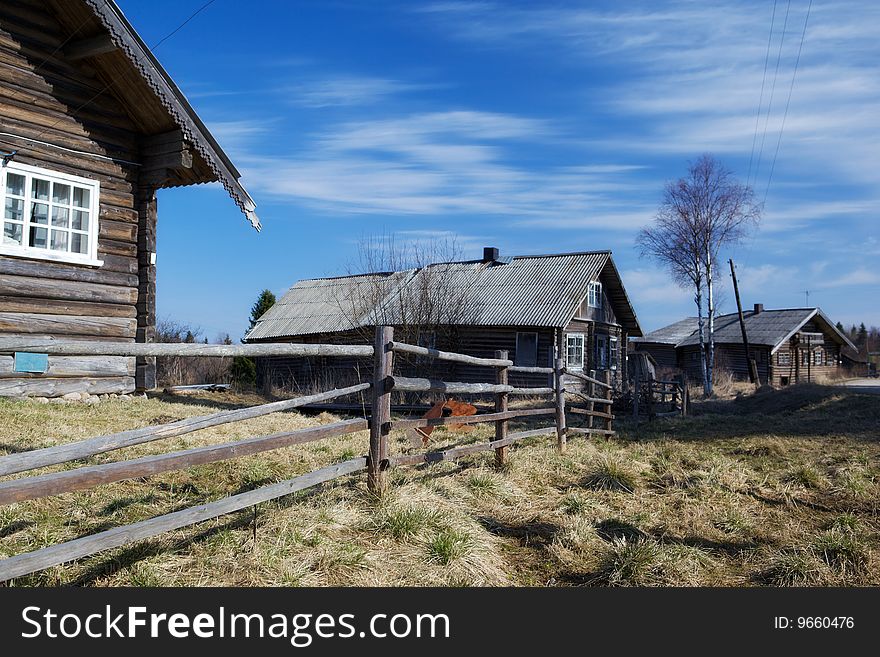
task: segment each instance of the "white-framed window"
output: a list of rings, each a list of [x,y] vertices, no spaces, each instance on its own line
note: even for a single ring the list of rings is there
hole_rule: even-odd
[[[602,282],[594,281],[589,283],[588,289],[587,302],[589,307],[598,308],[602,308]]]
[[[813,355],[814,357],[813,364],[818,366],[822,366],[826,365],[825,352],[823,348],[816,348]]]
[[[777,365],[783,366],[787,366],[791,365],[791,353],[787,351],[781,351],[777,353]]]
[[[582,371],[584,367],[584,355],[585,335],[582,333],[566,333],[566,368],[573,371]]]
[[[514,361],[516,366],[533,367],[537,366],[538,334],[534,332],[517,332],[516,337],[516,349]]]
[[[609,364],[611,370],[618,370],[619,354],[619,341],[617,336],[609,336]]]
[[[98,214],[100,187],[98,181],[13,162],[0,167],[0,205],[3,209],[0,254],[92,265],[102,265],[97,256]]]

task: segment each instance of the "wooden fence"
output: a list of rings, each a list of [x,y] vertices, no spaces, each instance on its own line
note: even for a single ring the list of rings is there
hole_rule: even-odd
[[[688,385],[685,375],[681,375],[675,380],[657,380],[650,377],[643,380],[637,376],[633,379],[631,396],[632,414],[634,420],[638,421],[641,416],[645,416],[649,421],[660,417],[687,416],[690,402]]]
[[[145,356],[179,355],[186,356],[273,355],[365,357],[374,360],[372,381],[306,396],[205,415],[0,457],[0,477],[85,458],[139,444],[187,434],[203,429],[370,391],[370,419],[350,419],[319,426],[131,459],[0,481],[0,506],[255,454],[366,430],[370,432],[368,454],[283,481],[208,503],[0,560],[0,582],[230,513],[366,469],[369,489],[379,495],[387,489],[389,468],[450,460],[493,449],[497,466],[505,465],[509,446],[535,436],[554,434],[558,449],[564,452],[569,434],[612,434],[612,386],[607,377],[602,380],[566,370],[561,358],[550,368],[516,366],[505,351],[497,351],[494,358],[482,358],[395,342],[392,327],[377,327],[373,346],[265,344],[253,345],[150,344],[0,340],[0,352],[37,350],[47,354]],[[392,419],[391,397],[394,390],[465,395],[492,395],[495,403],[494,412],[462,417]],[[494,440],[411,454],[390,454],[389,437],[393,429],[494,422]],[[466,383],[394,376],[394,353],[405,353],[494,369],[494,381],[485,383]],[[552,374],[553,387],[513,387],[507,381],[510,372]],[[526,431],[508,432],[508,422],[516,418],[552,416],[552,425]],[[509,396],[531,396],[553,400],[545,408],[509,408]],[[566,375],[585,385],[582,389],[565,388]],[[570,413],[586,426],[568,426],[566,419]],[[567,403],[566,394],[579,403]]]

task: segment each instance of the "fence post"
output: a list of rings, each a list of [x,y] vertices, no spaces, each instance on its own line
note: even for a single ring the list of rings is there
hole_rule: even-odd
[[[678,381],[681,393],[681,416],[687,416],[688,412],[689,396],[689,392],[686,375],[683,373],[678,376]]]
[[[567,436],[565,410],[565,392],[563,380],[564,360],[556,357],[554,367],[555,383],[556,419],[557,445],[559,452],[566,452]]]
[[[507,437],[508,431],[508,420],[504,419],[495,421],[495,440],[501,440]],[[508,409],[508,393],[496,393],[495,398],[495,412],[506,412]],[[495,463],[496,467],[501,468],[506,464],[508,446],[503,446],[495,449]],[[496,370],[496,383],[502,385],[508,385],[508,367],[498,367]],[[504,350],[497,350],[495,353],[495,359],[508,360],[508,351]]]
[[[368,487],[371,492],[381,494],[385,491],[387,484],[388,450],[388,436],[390,432],[391,410],[391,395],[386,386],[387,378],[392,375],[393,353],[387,346],[393,341],[393,328],[388,326],[377,326],[375,331],[374,346],[374,363],[370,428],[370,441],[368,465]]]
[[[648,377],[646,389],[647,389],[647,397],[646,401],[647,407],[647,417],[648,421],[652,421],[654,412],[653,406],[654,404],[654,381],[653,377],[649,373]]]
[[[603,374],[603,382],[610,386],[611,382],[611,373],[609,370],[605,370]],[[612,420],[609,416],[604,419],[604,426],[606,431],[612,431]],[[609,401],[612,400],[612,388],[608,387],[604,387],[604,398]],[[608,403],[605,407],[605,413],[610,416],[612,413],[612,405]]]

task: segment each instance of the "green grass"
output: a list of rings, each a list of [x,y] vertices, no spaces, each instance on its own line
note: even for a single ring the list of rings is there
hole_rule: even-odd
[[[447,565],[456,560],[461,559],[468,555],[472,549],[474,543],[472,537],[466,532],[450,528],[443,528],[429,539],[428,546],[430,560],[443,565]]]

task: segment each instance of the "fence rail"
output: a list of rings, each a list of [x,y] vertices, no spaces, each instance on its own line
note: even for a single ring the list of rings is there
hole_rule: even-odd
[[[569,434],[612,435],[611,382],[565,370],[563,360],[557,357],[552,368],[514,366],[506,351],[497,351],[494,358],[481,358],[395,342],[392,327],[377,327],[373,345],[303,345],[295,344],[225,345],[68,342],[49,340],[0,339],[0,353],[35,350],[50,354],[136,356],[352,356],[373,358],[373,378],[371,382],[241,409],[230,410],[0,457],[0,477],[98,455],[110,451],[369,391],[369,417],[137,458],[77,468],[0,482],[0,506],[155,474],[237,458],[369,429],[369,449],[367,455],[241,494],[0,560],[0,582],[16,577],[233,512],[366,469],[369,489],[380,494],[387,486],[389,468],[451,460],[475,453],[494,450],[496,465],[505,464],[509,446],[529,438],[555,434],[559,451],[565,450]],[[494,399],[494,412],[461,417],[391,419],[392,391],[438,392],[448,394],[491,395]],[[414,454],[390,454],[389,438],[391,430],[492,422],[495,426],[495,440]],[[494,368],[494,382],[480,383],[451,382],[393,375],[395,352]],[[511,372],[549,375],[552,387],[514,387],[507,382]],[[510,433],[507,428],[511,420],[554,415],[551,426]],[[551,397],[554,404],[539,408],[509,408],[510,395]],[[586,384],[585,392],[565,387],[566,374]],[[567,413],[586,420],[587,426],[567,426]],[[565,397],[571,394],[582,407]]]

